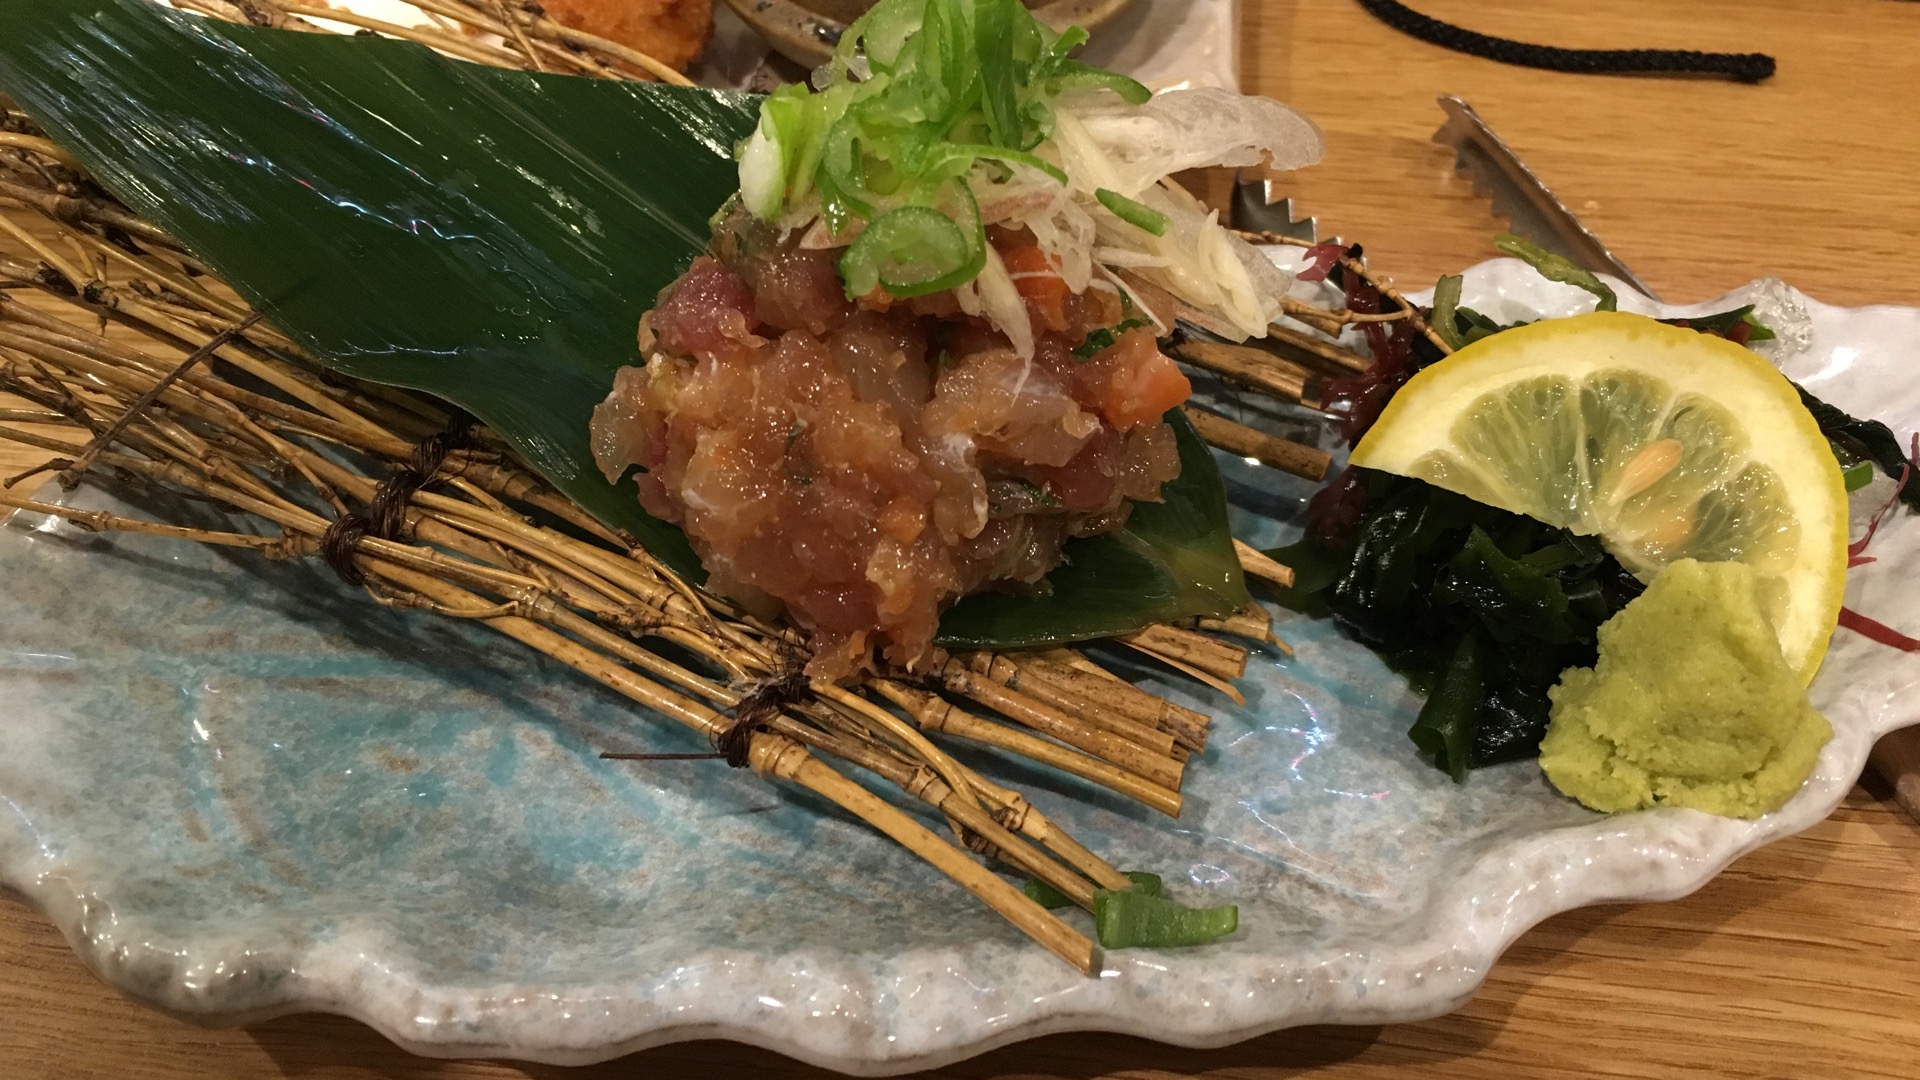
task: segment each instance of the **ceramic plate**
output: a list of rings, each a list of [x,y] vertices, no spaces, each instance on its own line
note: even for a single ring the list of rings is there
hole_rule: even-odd
[[[1121,866],[1162,872],[1180,902],[1240,904],[1242,930],[1205,949],[1112,952],[1097,978],[1077,975],[884,839],[807,797],[711,762],[605,763],[599,750],[699,750],[683,730],[640,714],[568,671],[471,626],[376,607],[315,568],[146,538],[90,536],[32,514],[0,527],[0,703],[0,879],[50,913],[88,965],[124,991],[174,1011],[226,1022],[312,1009],[351,1014],[419,1053],[587,1062],[678,1039],[728,1037],[850,1072],[880,1075],[934,1065],[1044,1032],[1103,1028],[1204,1047],[1302,1023],[1385,1023],[1438,1015],[1466,1001],[1507,943],[1542,918],[1581,904],[1679,897],[1741,853],[1819,822],[1849,789],[1877,735],[1915,720],[1920,661],[1842,631],[1813,692],[1836,731],[1808,785],[1777,815],[1747,823],[1676,810],[1600,818],[1555,795],[1531,762],[1477,772],[1461,787],[1417,760],[1404,734],[1418,703],[1368,652],[1321,624],[1281,614],[1278,629],[1297,651],[1255,657],[1242,709],[1174,687],[1177,698],[1217,715],[1210,747],[1188,770],[1186,813],[1173,821],[1053,775],[984,763]],[[1820,396],[1908,431],[1920,425],[1920,384],[1911,373],[1920,309],[1827,307],[1770,281],[1693,309],[1624,305],[1672,315],[1753,303],[1784,332],[1775,359]],[[1850,581],[1849,604],[1910,633],[1920,629],[1913,593],[1894,587],[1920,571],[1920,530],[1902,514]],[[1586,296],[1503,260],[1470,270],[1465,301],[1503,320],[1584,309]],[[1266,543],[1288,537],[1309,487],[1229,460],[1241,534]]]

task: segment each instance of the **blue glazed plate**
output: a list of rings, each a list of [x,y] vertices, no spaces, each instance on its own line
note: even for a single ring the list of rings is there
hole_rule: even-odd
[[[58,921],[86,964],[126,992],[173,1011],[228,1023],[311,1009],[355,1015],[418,1053],[587,1062],[682,1038],[730,1037],[852,1073],[885,1074],[936,1065],[1047,1031],[1115,1029],[1188,1045],[1218,1045],[1298,1023],[1389,1023],[1440,1014],[1467,1000],[1506,945],[1543,917],[1584,904],[1685,895],[1741,853],[1819,822],[1849,789],[1877,735],[1919,720],[1920,661],[1841,631],[1813,692],[1837,733],[1805,788],[1783,811],[1753,823],[1669,810],[1602,819],[1555,795],[1530,762],[1477,773],[1461,787],[1417,760],[1404,734],[1418,703],[1370,654],[1317,623],[1279,616],[1295,656],[1256,656],[1242,709],[1172,686],[1176,698],[1216,715],[1210,748],[1189,767],[1186,813],[1176,822],[1046,773],[984,762],[1116,864],[1163,872],[1177,900],[1241,905],[1242,931],[1206,949],[1113,952],[1099,978],[1080,977],[884,839],[814,800],[711,762],[603,763],[602,749],[696,750],[692,735],[638,712],[564,669],[472,626],[379,608],[312,567],[139,537],[94,537],[30,514],[0,528],[0,877]],[[1829,307],[1765,281],[1703,306],[1664,309],[1623,292],[1623,307],[1666,315],[1699,314],[1753,301],[1783,334],[1773,358],[1822,398],[1908,431],[1920,426],[1920,386],[1907,361],[1920,341],[1920,309]],[[1901,514],[1850,581],[1848,604],[1911,634],[1920,622],[1909,583],[1920,568],[1920,528]],[[1572,313],[1591,302],[1506,260],[1469,271],[1465,302],[1501,320]],[[1263,543],[1284,539],[1308,489],[1229,461],[1242,536]]]

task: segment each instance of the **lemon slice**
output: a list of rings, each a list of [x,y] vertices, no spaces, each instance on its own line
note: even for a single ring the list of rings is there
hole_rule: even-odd
[[[1826,440],[1784,376],[1750,351],[1726,340],[1624,313],[1604,312],[1531,324],[1483,339],[1420,372],[1399,391],[1352,455],[1353,464],[1412,477],[1576,533],[1594,535],[1643,582],[1679,558],[1746,562],[1756,570],[1762,602],[1790,666],[1810,682],[1838,619],[1847,560],[1847,501],[1840,470]]]

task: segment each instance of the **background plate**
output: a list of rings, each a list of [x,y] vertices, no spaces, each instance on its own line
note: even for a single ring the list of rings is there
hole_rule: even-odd
[[[1176,823],[1043,773],[989,769],[1027,787],[1046,811],[1121,866],[1163,872],[1177,900],[1242,905],[1242,932],[1202,950],[1115,952],[1099,979],[1082,979],[879,836],[804,798],[710,762],[604,763],[600,749],[697,750],[691,735],[637,713],[567,671],[468,626],[378,608],[312,568],[136,537],[95,538],[27,514],[0,531],[0,573],[14,600],[0,631],[0,879],[52,914],[87,963],[120,988],[171,1010],[232,1021],[311,1009],[353,1014],[418,1052],[584,1062],[678,1039],[726,1036],[848,1071],[879,1074],[924,1067],[1046,1031],[1104,1028],[1208,1046],[1303,1022],[1387,1023],[1438,1014],[1464,1001],[1508,942],[1543,917],[1584,903],[1673,897],[1695,889],[1738,854],[1818,822],[1847,791],[1878,734],[1916,720],[1920,660],[1841,631],[1814,693],[1836,731],[1809,783],[1782,812],[1754,823],[1670,810],[1601,819],[1554,795],[1530,763],[1479,772],[1460,788],[1417,760],[1403,734],[1417,703],[1370,655],[1321,624],[1280,617],[1297,656],[1255,658],[1244,709],[1179,695],[1217,715],[1211,747],[1189,773],[1187,812]],[[1709,304],[1661,309],[1623,293],[1623,308],[1685,315],[1758,301],[1762,318],[1786,330],[1775,359],[1820,396],[1908,431],[1920,425],[1920,387],[1907,360],[1920,341],[1920,309],[1827,307],[1766,281]],[[1920,568],[1920,531],[1904,513],[1874,543],[1879,561],[1853,572],[1848,604],[1911,634],[1920,618],[1908,582]],[[1591,300],[1505,259],[1469,270],[1465,302],[1500,319],[1581,311]],[[1281,539],[1309,487],[1229,462],[1244,537]]]

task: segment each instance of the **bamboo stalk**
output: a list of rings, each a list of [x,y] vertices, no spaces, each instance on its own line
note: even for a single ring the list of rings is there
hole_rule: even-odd
[[[67,235],[74,238],[90,250],[166,286],[182,297],[202,305],[205,310],[224,324],[240,321],[248,316],[250,309],[241,303],[227,301],[213,295],[184,276],[158,266],[88,232],[68,230]],[[274,344],[283,346],[292,344],[282,337]],[[53,218],[52,212],[46,212],[49,218]]]
[[[825,680],[813,679],[810,685],[815,694],[840,707],[856,720],[907,748],[941,776],[955,792],[969,798],[975,797],[967,771],[948,755],[907,724],[867,700]]]
[[[1124,889],[1131,887],[1131,881],[1098,856],[1080,845],[1017,792],[1000,786],[969,769],[975,790],[996,821],[1047,849],[1065,866],[1069,867],[1099,888]]]
[[[1044,679],[1094,703],[1099,707],[1169,732],[1182,745],[1196,751],[1204,749],[1210,716],[1179,706],[1141,690],[1081,658],[1084,666],[1065,663],[1046,653],[1015,654],[1013,661],[1025,670],[1027,677]]]
[[[1245,649],[1196,632],[1165,625],[1156,625],[1128,634],[1115,636],[1117,640],[1159,657],[1176,660],[1223,680],[1239,679],[1244,675],[1248,655]]]
[[[1173,657],[1155,652],[1149,648],[1132,642],[1126,642],[1129,646],[1194,680],[1210,687],[1227,697],[1237,705],[1243,706],[1247,703],[1240,691],[1229,681],[1213,675],[1200,668]]]
[[[1269,343],[1319,369],[1345,376],[1362,374],[1372,366],[1372,360],[1326,340],[1277,324],[1268,326],[1267,339]]]
[[[1305,395],[1310,373],[1297,365],[1255,347],[1208,341],[1188,340],[1178,342],[1169,350],[1175,358],[1216,373],[1271,397],[1299,403]]]
[[[1281,302],[1283,312],[1298,318],[1305,317],[1310,320],[1324,321],[1338,326],[1373,323],[1385,323],[1410,320],[1412,314],[1406,309],[1377,313],[1357,312],[1347,308],[1324,308],[1293,297],[1283,296]]]
[[[1193,406],[1186,406],[1183,411],[1203,441],[1236,455],[1253,458],[1276,469],[1317,482],[1324,479],[1330,467],[1331,457],[1326,451],[1277,437]]]
[[[610,78],[622,78],[605,66],[591,59],[590,54],[544,40],[534,40],[527,37],[527,24],[515,19],[498,19],[475,10],[471,4],[433,0],[404,0],[411,6],[467,26],[477,31],[528,40],[532,47],[552,59],[559,60],[585,73]],[[496,7],[505,9],[503,0]]]
[[[932,693],[915,690],[887,680],[875,680],[870,683],[878,694],[903,708],[920,727],[1010,751],[1085,779],[1130,797],[1172,817],[1177,817],[1182,800],[1179,793],[1098,758],[1004,725],[992,723],[964,711]]]
[[[0,233],[5,233],[26,248],[44,263],[63,276],[77,290],[90,276],[81,273],[61,255],[48,247],[5,215],[0,215]]]
[[[80,163],[66,151],[50,140],[35,136],[0,130],[0,147],[9,147],[28,151],[49,159],[71,168],[80,168]]]
[[[938,678],[946,690],[987,706],[1020,724],[1108,762],[1163,788],[1178,791],[1182,782],[1183,764],[1164,753],[1156,753],[1111,732],[1078,724],[1074,718],[965,669],[941,671]]]
[[[523,27],[510,13],[504,0],[495,0],[495,6],[501,17],[501,20],[511,32],[510,36],[518,47],[533,70],[543,72],[547,70],[542,63],[535,47],[527,36]]]
[[[880,753],[870,744],[828,736],[806,725],[777,723],[774,730],[873,772],[941,812],[984,841],[995,856],[1033,876],[1041,878],[1083,907],[1091,909],[1092,887],[1127,888],[1132,883],[1075,843],[1066,848],[1075,858],[1050,859],[1015,833],[1034,839],[1051,850],[1059,836],[1047,820],[1036,812],[1015,815],[1007,811],[1013,805],[1027,806],[1019,796],[990,784],[969,769],[969,781],[976,790],[992,788],[993,811],[958,795],[930,769],[905,757]],[[832,723],[831,718],[842,714],[828,709],[805,709],[812,717]],[[1084,868],[1077,860],[1082,852],[1090,860]]]
[[[86,223],[94,223],[121,230],[142,242],[174,248],[174,241],[164,232],[143,219],[116,206],[60,192],[45,190],[0,177],[0,195],[33,207],[70,226]]]
[[[1268,644],[1273,643],[1273,616],[1257,603],[1249,603],[1231,615],[1216,617],[1201,615],[1192,622],[1192,628],[1211,634],[1230,634],[1236,638],[1247,638]]]
[[[1123,890],[1131,887],[1132,881],[1080,844],[1064,831],[1054,827],[1051,821],[1016,793],[1000,789],[991,793],[983,791],[983,795],[997,807],[997,811],[1016,822],[1014,827],[1023,835],[1033,838],[1065,863],[1093,882],[1097,887],[1113,890]]]
[[[1032,651],[1015,655],[1034,657],[1057,666],[1069,668],[1102,678],[1110,682],[1131,687],[1131,683],[1094,662],[1077,650],[1064,648],[1052,648]]]
[[[29,351],[36,346],[54,346],[83,359],[74,363],[79,373],[140,390],[146,385],[141,378],[161,378],[167,368],[151,357],[47,315],[0,295],[0,321],[11,322],[11,330],[0,330],[0,344]],[[206,372],[189,372],[180,382],[240,407],[293,424],[336,443],[399,461],[410,453],[412,445],[369,424],[351,425],[239,387]],[[163,404],[181,399],[170,392]],[[82,302],[75,305],[93,310]]]
[[[260,313],[254,313],[241,322],[219,332],[140,394],[125,410],[91,441],[78,458],[61,476],[62,486],[70,490],[103,448],[163,395],[165,391],[234,335],[261,318]]]
[[[1086,975],[1097,973],[1097,954],[1092,942],[1009,884],[978,865],[889,804],[805,752],[797,743],[775,736],[755,736],[752,763],[755,771],[788,779],[822,795],[884,833],[935,866],[1049,950]]]
[[[578,587],[568,595],[591,606],[595,605],[576,589],[583,589],[599,602],[599,611],[616,615],[604,620],[629,629],[643,627],[649,633],[673,641],[737,676],[745,674],[737,659],[701,634],[695,621],[654,606],[647,609],[658,613],[657,618],[639,619],[633,613],[636,606],[647,603],[594,574],[591,569],[555,556],[550,545],[526,542],[526,536],[506,533],[494,542],[507,544],[524,557],[559,573],[561,581]],[[425,541],[452,548],[476,559],[488,559],[488,548],[470,533],[420,509],[410,508],[406,515],[409,531]],[[363,503],[372,497],[374,485],[328,459],[294,450],[300,459]]]
[[[1295,579],[1293,570],[1243,542],[1235,539],[1235,550],[1243,570],[1253,576],[1280,586],[1290,588]]]
[[[278,366],[261,362],[237,349],[222,344],[213,352],[217,357],[319,412],[339,424],[356,429],[373,438],[401,442],[397,436],[303,380],[294,377]],[[214,339],[215,335],[172,318],[141,302],[123,299],[116,307],[117,312],[140,319],[161,332],[179,340],[189,349],[200,349]]]
[[[0,282],[9,290],[25,290],[39,287],[42,283],[43,272],[40,268],[32,267],[0,255]]]
[[[571,28],[542,14],[528,23],[526,29],[529,34],[592,50],[632,65],[666,83],[683,86],[693,86],[692,82],[679,72],[650,56],[615,42]]]
[[[320,19],[356,26],[388,37],[415,42],[464,60],[496,67],[522,67],[521,59],[510,51],[486,45],[472,39],[440,30],[421,27],[407,27],[361,15],[347,9],[329,6],[315,6],[282,0],[248,0],[253,4],[265,9],[304,19]]]
[[[0,408],[0,423],[22,423],[59,424],[64,418],[61,413],[51,410],[31,410]]]
[[[128,518],[101,511],[88,511],[39,501],[0,491],[0,506],[39,514],[64,520],[86,531],[96,533],[123,532],[186,540],[215,545],[270,551],[285,546],[282,538],[190,528]]]
[[[1088,724],[1102,728],[1155,753],[1172,756],[1177,742],[1172,734],[1114,711],[1101,709],[1093,700],[1077,696],[1058,686],[1037,678],[1024,678],[1026,673],[1011,660],[1002,655],[981,652],[966,658],[965,663],[974,673],[983,675],[1008,688],[1027,695],[1042,704]]]

